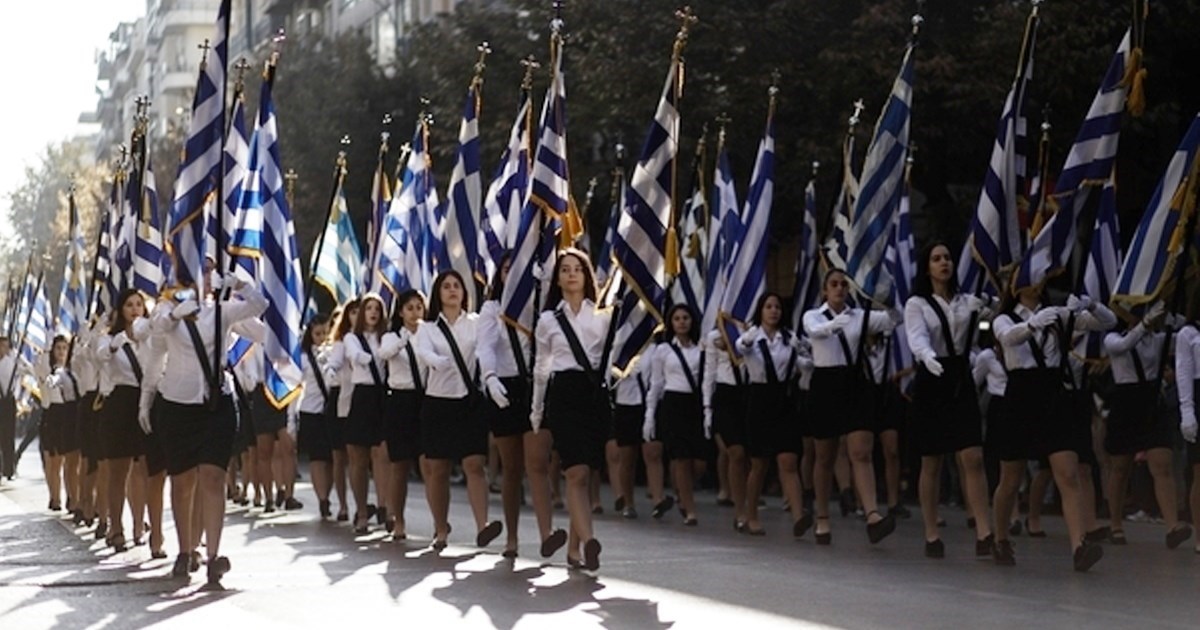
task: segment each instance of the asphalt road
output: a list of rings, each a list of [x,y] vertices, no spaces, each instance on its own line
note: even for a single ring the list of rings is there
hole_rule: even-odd
[[[184,628],[340,628],[417,622],[428,628],[739,628],[958,628],[1083,627],[1200,628],[1200,558],[1189,543],[1174,552],[1165,550],[1162,525],[1128,523],[1128,547],[1105,547],[1106,558],[1088,574],[1073,573],[1061,519],[1045,518],[1048,539],[1017,538],[1018,567],[1004,568],[973,558],[973,537],[960,510],[946,510],[946,560],[924,559],[919,521],[902,521],[895,535],[875,547],[868,544],[860,521],[833,517],[834,544],[817,548],[810,534],[800,542],[790,539],[790,519],[773,501],[765,515],[766,537],[754,538],[733,533],[730,509],[717,507],[712,494],[701,495],[700,527],[686,529],[675,514],[656,522],[645,516],[630,523],[610,512],[598,518],[597,532],[604,545],[601,570],[594,576],[567,570],[562,553],[547,564],[538,556],[533,513],[523,514],[521,556],[514,561],[500,558],[503,537],[488,550],[474,549],[471,520],[463,488],[453,488],[451,546],[439,555],[427,548],[431,530],[420,486],[410,488],[409,541],[389,542],[379,533],[356,539],[345,524],[320,523],[308,485],[297,489],[305,510],[267,515],[239,508],[228,513],[223,550],[234,563],[222,593],[201,591],[201,572],[188,585],[167,578],[172,559],[152,561],[145,545],[117,555],[45,509],[46,499],[36,456],[25,455],[18,479],[0,486],[0,629],[177,627]],[[172,529],[167,529],[168,553],[174,554]],[[498,497],[492,497],[492,514],[500,514]],[[565,511],[555,517],[565,525]]]

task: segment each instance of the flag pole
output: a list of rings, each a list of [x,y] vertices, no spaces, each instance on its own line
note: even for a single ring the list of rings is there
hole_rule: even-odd
[[[333,207],[338,195],[338,191],[342,188],[344,178],[347,173],[346,150],[339,150],[335,163],[333,185],[330,195],[330,200],[327,206],[327,210],[320,234],[313,254],[308,277],[305,285],[305,293],[303,303],[304,312],[308,313],[308,306],[312,298],[314,281],[319,263],[319,258],[324,245],[328,226],[333,213]],[[350,138],[347,134],[341,140],[341,145],[346,146],[350,145]]]
[[[15,316],[9,321],[9,328],[6,335],[11,339],[16,332],[17,321],[20,319],[20,305],[18,296],[15,307],[13,308]],[[38,243],[35,238],[27,262],[26,271],[22,286],[22,293],[32,271],[33,253],[37,248]]]
[[[27,340],[27,336],[29,324],[32,317],[32,312],[36,305],[37,298],[41,290],[44,277],[44,268],[39,273],[29,304],[26,316],[26,324],[21,333],[20,343],[17,347],[17,354],[15,360],[19,362]],[[5,392],[12,392],[12,388],[18,371],[15,366],[11,375]]]

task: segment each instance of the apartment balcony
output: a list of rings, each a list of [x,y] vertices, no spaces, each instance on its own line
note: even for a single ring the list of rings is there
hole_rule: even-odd
[[[163,2],[157,14],[149,16],[148,35],[148,42],[153,44],[161,41],[163,36],[172,32],[195,26],[215,25],[220,0],[177,0]]]

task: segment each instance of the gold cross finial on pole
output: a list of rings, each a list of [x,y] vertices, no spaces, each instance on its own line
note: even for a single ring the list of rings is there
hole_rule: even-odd
[[[520,63],[524,68],[524,75],[521,86],[523,90],[532,90],[533,75],[534,71],[541,66],[536,57],[531,54],[522,59]]]
[[[200,63],[202,68],[206,66],[207,62],[208,55],[211,48],[208,38],[205,38],[201,44],[197,45],[197,48],[202,50],[202,58]]]

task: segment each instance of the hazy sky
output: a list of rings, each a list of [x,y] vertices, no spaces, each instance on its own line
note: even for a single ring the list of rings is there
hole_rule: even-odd
[[[145,13],[146,0],[21,0],[4,3],[6,28],[0,38],[0,59],[5,60],[1,75],[7,92],[0,118],[0,136],[7,146],[0,153],[0,207],[7,213],[9,193],[21,182],[26,165],[34,164],[46,145],[75,135],[80,129],[77,120],[81,112],[93,110],[97,101],[95,57],[98,51],[107,49],[109,35],[120,22],[133,20]]]

